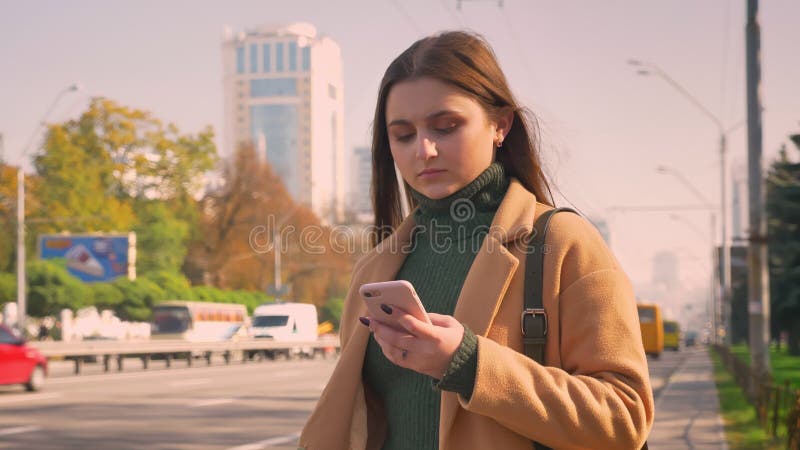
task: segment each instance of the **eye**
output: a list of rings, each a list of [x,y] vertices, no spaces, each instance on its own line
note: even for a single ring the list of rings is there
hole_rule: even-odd
[[[408,142],[412,140],[415,134],[416,133],[411,133],[402,135],[398,136],[395,136],[395,140],[399,142]]]
[[[458,125],[455,121],[450,121],[439,124],[436,124],[435,131],[442,134],[449,134],[457,129]]]

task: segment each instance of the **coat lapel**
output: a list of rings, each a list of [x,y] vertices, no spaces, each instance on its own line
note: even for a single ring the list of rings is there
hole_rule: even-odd
[[[536,201],[535,196],[529,192],[516,180],[512,180],[508,190],[493,220],[489,233],[484,240],[467,275],[458,299],[454,317],[467,326],[477,335],[486,336],[519,263],[518,259],[506,248],[506,244],[530,233],[533,224]],[[459,405],[457,394],[450,392],[443,392],[440,416],[440,448],[446,449],[448,435],[457,414]]]
[[[393,280],[405,260],[414,225],[413,216],[409,216],[400,224],[395,232],[385,239],[368,254],[364,256],[363,264],[353,275],[352,285],[347,298],[341,324],[343,346],[339,361],[314,411],[305,426],[301,438],[301,443],[309,448],[363,449],[367,446],[368,429],[367,404],[362,381],[363,362],[370,334],[369,329],[358,322],[358,317],[366,315],[366,307],[359,297],[358,290],[361,284],[376,281]]]

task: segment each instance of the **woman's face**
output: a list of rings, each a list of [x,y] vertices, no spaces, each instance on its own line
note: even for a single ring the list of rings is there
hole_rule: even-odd
[[[498,122],[490,119],[480,104],[454,86],[430,77],[424,77],[398,83],[392,87],[387,97],[386,108],[386,122],[391,153],[403,178],[414,189],[429,198],[440,199],[452,194],[468,184],[487,168],[494,159],[496,144],[504,139],[513,119],[512,112]]]

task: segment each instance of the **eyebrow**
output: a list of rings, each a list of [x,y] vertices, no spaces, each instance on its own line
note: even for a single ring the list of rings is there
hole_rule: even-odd
[[[454,110],[443,110],[432,113],[425,117],[426,120],[430,120],[435,119],[442,116],[450,114],[458,114],[458,112]],[[396,119],[387,124],[387,128],[396,125],[405,125],[410,124],[410,121],[403,119]]]

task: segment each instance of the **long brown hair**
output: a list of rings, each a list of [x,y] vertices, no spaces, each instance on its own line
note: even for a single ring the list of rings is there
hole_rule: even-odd
[[[459,31],[452,31],[424,38],[417,41],[395,59],[388,67],[381,82],[373,125],[372,155],[373,159],[372,194],[376,232],[373,236],[373,243],[377,244],[392,233],[402,220],[400,192],[390,148],[386,120],[386,103],[389,92],[396,83],[422,77],[431,77],[455,86],[477,101],[487,113],[490,119],[495,120],[505,111],[513,110],[514,122],[504,141],[504,150],[497,152],[496,158],[504,167],[507,174],[518,179],[524,187],[535,195],[538,201],[553,206],[553,197],[539,159],[538,144],[538,132],[534,116],[518,104],[490,46],[480,35]],[[415,206],[415,200],[407,194],[409,204]]]

